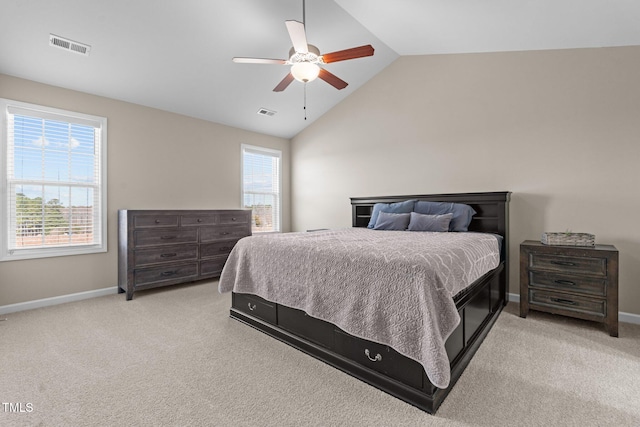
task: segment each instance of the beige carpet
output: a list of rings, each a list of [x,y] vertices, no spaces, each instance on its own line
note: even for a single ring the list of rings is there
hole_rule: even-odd
[[[228,317],[230,294],[218,295],[216,281],[139,293],[129,302],[120,294],[7,315],[8,320],[0,323],[0,402],[0,426],[300,426],[501,426],[640,426],[640,325],[620,325],[620,338],[611,338],[596,324],[533,312],[527,319],[518,318],[516,304],[509,304],[458,383],[433,417]],[[9,412],[7,403],[22,403],[26,412]],[[33,411],[26,411],[28,402]]]

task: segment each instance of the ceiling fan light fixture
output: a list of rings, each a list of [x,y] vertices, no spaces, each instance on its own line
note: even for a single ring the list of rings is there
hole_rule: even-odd
[[[292,65],[291,69],[291,73],[296,80],[306,83],[315,80],[319,74],[320,68],[317,64],[309,62],[297,62]]]

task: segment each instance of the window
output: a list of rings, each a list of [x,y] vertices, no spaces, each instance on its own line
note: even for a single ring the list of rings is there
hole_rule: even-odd
[[[4,261],[22,259],[103,252],[107,250],[106,229],[106,118],[98,117],[4,99],[0,99],[0,111],[2,115],[0,130],[0,155],[1,189],[0,224],[2,228],[0,235],[0,260]]]
[[[242,202],[244,207],[252,210],[252,232],[281,232],[281,151],[246,145],[242,144]]]

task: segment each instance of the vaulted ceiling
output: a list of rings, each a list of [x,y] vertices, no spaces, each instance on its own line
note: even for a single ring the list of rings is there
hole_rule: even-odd
[[[165,110],[270,135],[291,138],[390,64],[400,55],[420,55],[640,45],[640,0],[395,0],[306,0],[304,16],[308,41],[325,53],[367,44],[374,45],[375,56],[328,64],[324,67],[350,84],[344,90],[337,90],[320,79],[307,84],[293,82],[283,93],[272,90],[288,72],[288,65],[235,64],[230,60],[235,56],[287,59],[291,44],[284,20],[303,20],[303,0],[50,0],[0,0],[0,73]],[[50,33],[91,46],[86,56],[49,46]],[[258,109],[276,111],[273,116],[258,115]]]

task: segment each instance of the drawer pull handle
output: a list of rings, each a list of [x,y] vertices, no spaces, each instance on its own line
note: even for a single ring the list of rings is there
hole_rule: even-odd
[[[174,257],[177,256],[177,253],[167,253],[165,254],[161,254],[161,257],[164,258]]]
[[[167,272],[162,272],[161,275],[163,277],[167,277],[172,276],[178,273],[175,271],[165,271]]]
[[[232,221],[236,221],[236,218],[234,217],[232,217]]]
[[[558,303],[570,305],[576,305],[578,304],[574,301],[565,299],[557,298],[551,298],[550,297],[551,301]]]
[[[221,232],[220,235],[226,235],[230,234],[230,232]]]
[[[256,309],[257,305],[255,304],[252,305],[249,301],[248,306],[248,307],[250,311],[254,311]]]
[[[558,284],[571,286],[575,286],[577,284],[574,282],[569,280],[557,279],[558,280],[554,280],[554,283]]]
[[[198,223],[202,222],[202,219],[198,218],[197,221]]]
[[[155,222],[157,224],[159,224],[161,221],[158,219],[156,219]]]
[[[564,261],[550,261],[551,265],[552,264],[563,266],[576,266],[576,264],[572,262]]]
[[[167,240],[176,239],[176,236],[161,236],[161,240]]]
[[[371,358],[369,349],[365,349],[364,352],[368,359],[373,362],[377,362],[382,361],[382,355],[378,353],[377,353],[373,359],[372,356]]]

